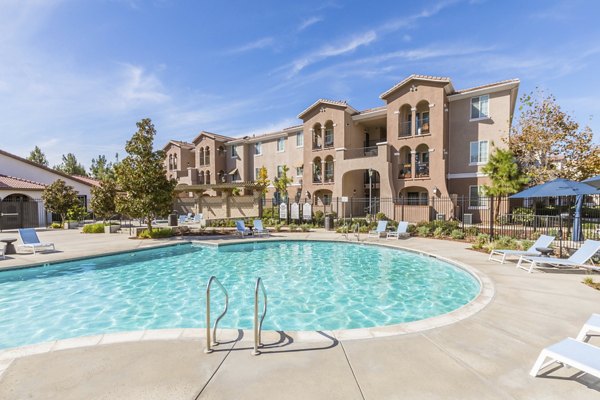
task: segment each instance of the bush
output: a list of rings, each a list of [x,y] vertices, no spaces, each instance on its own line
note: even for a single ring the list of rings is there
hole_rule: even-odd
[[[480,233],[476,237],[474,242],[472,246],[475,249],[481,249],[486,245],[489,243],[490,238],[488,234],[484,234]]]
[[[520,243],[520,249],[522,250],[526,250],[532,246],[533,245],[533,241],[529,240],[522,240]]]
[[[425,237],[429,236],[431,232],[430,227],[426,225],[422,225],[424,226],[419,226],[416,228],[416,232],[418,236]]]
[[[433,236],[436,238],[441,238],[445,236],[444,229],[443,227],[439,226],[440,227],[436,227],[433,232]]]
[[[346,225],[347,226],[340,226],[336,228],[336,233],[341,233],[345,234],[349,233],[349,231],[350,227]]]
[[[278,223],[277,222],[274,226],[274,228],[276,232],[280,232],[282,228],[282,225]]]
[[[160,228],[158,229],[154,229],[151,231],[146,230],[148,229],[143,230],[139,233],[138,237],[144,239],[150,239],[165,238],[173,236],[173,233],[171,229],[167,228]]]
[[[388,220],[388,219],[385,213],[381,212],[377,212],[379,213],[376,213],[375,218],[377,221],[384,220]]]
[[[302,232],[309,232],[310,230],[310,225],[308,224],[304,224],[300,225],[300,228]]]
[[[519,247],[519,243],[513,237],[507,236],[500,236],[493,242],[492,242],[490,246],[490,250],[493,249],[498,249],[517,250]]]
[[[451,232],[450,237],[455,240],[460,240],[464,239],[465,236],[462,230],[458,229],[455,229]]]
[[[360,226],[359,228],[359,232],[362,233],[368,233],[371,229],[367,226]]]
[[[289,224],[289,228],[291,232],[294,232],[298,230],[298,225],[294,223],[290,223],[292,224]]]
[[[103,223],[97,223],[93,224],[88,224],[83,227],[83,233],[104,233],[104,228],[105,224]]]
[[[314,212],[314,219],[317,226],[323,226],[324,222],[324,215],[323,211],[319,210],[318,210]]]
[[[479,228],[472,226],[465,228],[465,235],[471,237],[475,237],[479,235],[480,233]]]
[[[50,226],[50,228],[55,229],[62,229],[63,227],[63,225],[62,224],[57,222],[53,222]]]

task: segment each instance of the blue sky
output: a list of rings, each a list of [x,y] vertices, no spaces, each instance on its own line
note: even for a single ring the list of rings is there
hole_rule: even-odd
[[[354,108],[361,109],[384,105],[377,96],[411,73],[452,77],[456,89],[512,78],[521,78],[520,94],[539,87],[554,94],[565,110],[572,112],[580,123],[591,125],[598,142],[600,125],[600,1],[518,1],[450,0],[355,2],[329,1],[242,1],[210,2],[157,0],[0,0],[0,148],[25,157],[36,144],[41,147],[53,165],[60,162],[61,153],[73,152],[87,168],[96,155],[122,153],[126,141],[136,129],[135,122],[144,117],[152,117],[158,132],[156,143],[161,148],[169,139],[190,140],[202,129],[233,136],[261,133],[301,123],[295,116],[318,98],[347,100]]]

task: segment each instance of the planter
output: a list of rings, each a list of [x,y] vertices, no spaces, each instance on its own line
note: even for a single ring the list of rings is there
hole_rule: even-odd
[[[106,225],[104,228],[105,233],[109,233],[107,234],[113,233],[117,233],[120,228],[120,226],[118,225]]]
[[[78,228],[79,224],[77,221],[68,221],[64,223],[64,229],[74,229]]]

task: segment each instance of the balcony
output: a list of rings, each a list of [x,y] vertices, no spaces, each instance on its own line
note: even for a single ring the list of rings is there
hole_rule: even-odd
[[[372,146],[368,147],[359,148],[351,149],[345,149],[344,159],[352,159],[368,157],[377,157],[379,153],[378,152],[378,146]]]
[[[429,171],[429,164],[428,162],[426,163],[417,163],[416,168],[416,178],[426,178],[430,176]]]
[[[401,179],[408,179],[412,178],[412,167],[411,163],[407,163],[405,164],[401,164],[400,166],[400,170],[398,178]]]
[[[412,122],[410,121],[403,121],[405,122],[400,122],[399,131],[399,136],[400,138],[404,137],[408,137],[412,136],[411,130],[412,128]]]
[[[320,150],[324,147],[319,143],[313,142],[312,149],[315,150]]]

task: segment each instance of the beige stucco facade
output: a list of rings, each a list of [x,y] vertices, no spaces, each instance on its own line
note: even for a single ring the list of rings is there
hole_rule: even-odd
[[[487,183],[487,178],[481,171],[494,147],[504,147],[509,134],[519,83],[516,79],[494,83],[464,90],[456,90],[449,78],[412,75],[380,95],[384,105],[367,110],[358,111],[345,102],[320,99],[298,115],[300,125],[264,135],[231,138],[203,132],[191,143],[171,141],[165,148],[168,155],[177,153],[180,160],[188,160],[190,154],[196,154],[189,168],[180,162],[177,171],[169,172],[182,183],[193,184],[201,182],[199,176],[210,174],[212,184],[216,176],[221,182],[247,182],[256,180],[256,169],[265,166],[272,181],[277,175],[278,166],[287,165],[294,182],[288,191],[290,198],[318,203],[342,196],[360,198],[371,197],[391,199],[395,202],[411,204],[426,202],[427,198],[467,196],[478,190],[471,188]],[[199,165],[198,150],[209,148],[212,160],[206,165]],[[274,194],[271,186],[269,195]]]

